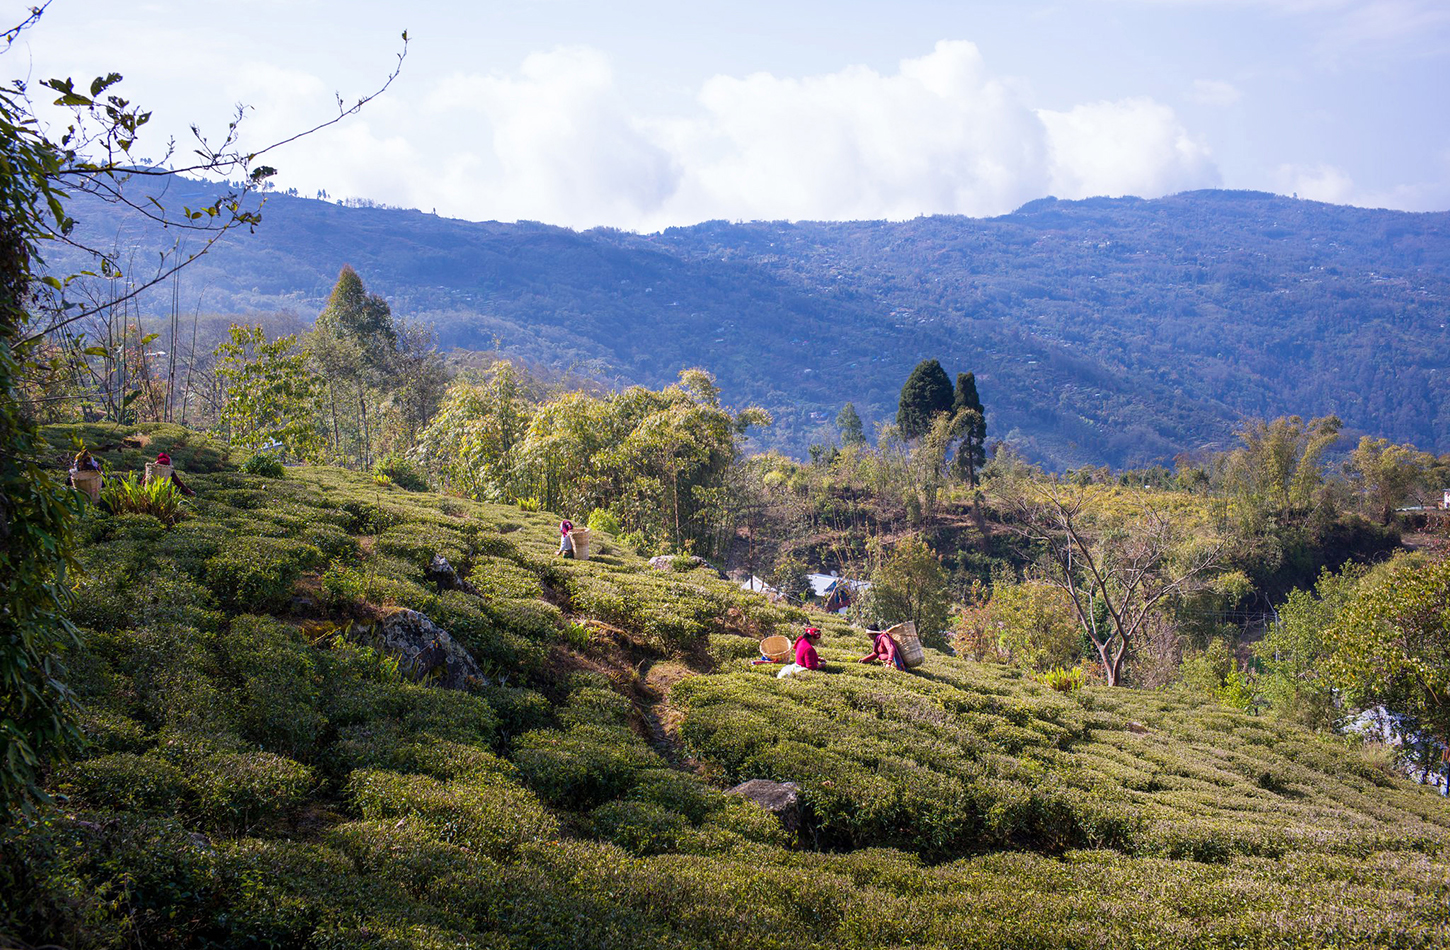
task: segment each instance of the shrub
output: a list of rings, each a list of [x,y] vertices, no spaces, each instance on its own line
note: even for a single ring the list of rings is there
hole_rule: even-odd
[[[316,751],[316,745],[327,724],[320,711],[319,669],[312,650],[296,629],[267,618],[246,615],[233,620],[227,639],[226,659],[238,683],[239,722],[245,737],[267,750],[306,760]]]
[[[590,824],[596,836],[614,843],[636,855],[653,855],[676,850],[689,828],[689,824],[683,816],[654,803],[635,801],[616,801],[605,803],[590,814]]]
[[[374,474],[386,477],[390,482],[407,491],[418,492],[427,491],[430,487],[423,469],[416,463],[402,456],[394,454],[379,460],[374,467]]]
[[[607,509],[601,508],[596,508],[590,513],[586,526],[592,531],[600,531],[613,536],[618,536],[622,530],[617,517]]]
[[[526,842],[550,838],[558,833],[557,825],[532,794],[518,786],[493,776],[479,776],[448,782],[421,775],[407,775],[380,770],[367,769],[356,771],[348,783],[347,796],[361,817],[373,820],[417,818],[439,839],[492,856],[509,856]]]
[[[627,729],[584,725],[564,731],[544,730],[527,733],[515,742],[514,762],[525,782],[548,802],[559,807],[585,811],[621,795],[631,787],[639,771],[657,765],[657,760],[640,739]]]
[[[282,462],[274,456],[263,453],[257,453],[252,455],[243,462],[239,470],[244,474],[277,479],[285,477],[285,468]]]
[[[169,815],[175,812],[184,790],[185,776],[179,768],[157,758],[126,753],[116,753],[82,761],[64,770],[59,777],[58,790],[74,803],[94,808],[132,811]]]
[[[205,563],[206,583],[221,604],[234,611],[265,611],[280,610],[286,606],[296,581],[304,571],[320,569],[326,564],[326,558],[315,546],[292,540],[239,536]]]
[[[192,809],[205,828],[234,835],[250,834],[277,829],[293,811],[306,800],[314,785],[312,773],[307,767],[284,757],[264,752],[214,754],[200,757],[186,777],[193,798]]]

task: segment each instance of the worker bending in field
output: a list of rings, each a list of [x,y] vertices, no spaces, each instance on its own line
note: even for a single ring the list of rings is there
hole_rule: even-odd
[[[885,666],[893,666],[897,669],[904,671],[906,667],[900,651],[899,645],[887,631],[878,631],[873,634],[873,650],[858,661],[862,663],[880,662]]]
[[[813,644],[820,639],[821,631],[815,627],[807,627],[797,639],[795,645],[795,662],[785,667],[777,674],[778,678],[785,678],[800,672],[820,669],[820,660]]]

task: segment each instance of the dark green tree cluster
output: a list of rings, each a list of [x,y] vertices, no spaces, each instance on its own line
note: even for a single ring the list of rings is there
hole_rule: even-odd
[[[369,467],[377,457],[410,447],[440,406],[448,378],[429,331],[420,327],[396,323],[387,300],[367,291],[355,269],[345,264],[318,320],[308,348],[323,381],[321,426],[326,430],[333,460]]]
[[[902,389],[898,405],[897,424],[903,438],[910,441],[925,437],[942,416],[949,417],[949,438],[957,443],[952,463],[952,472],[972,486],[978,483],[980,469],[986,462],[985,448],[986,426],[985,411],[977,391],[974,372],[958,374],[955,387],[936,358],[921,361],[912,371]]]

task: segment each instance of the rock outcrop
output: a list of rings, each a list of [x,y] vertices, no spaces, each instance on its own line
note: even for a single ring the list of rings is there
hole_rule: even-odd
[[[743,797],[776,816],[786,831],[795,832],[800,828],[799,786],[793,782],[780,783],[764,779],[751,779],[727,790],[725,794]]]
[[[488,681],[473,656],[444,629],[419,612],[402,608],[371,628],[374,647],[398,658],[402,670],[415,680],[450,689],[463,689],[473,686],[488,685]]]
[[[475,596],[481,596],[476,587],[458,573],[448,560],[440,554],[435,554],[430,563],[427,574],[429,580],[434,583],[442,590],[451,590],[460,591]]]

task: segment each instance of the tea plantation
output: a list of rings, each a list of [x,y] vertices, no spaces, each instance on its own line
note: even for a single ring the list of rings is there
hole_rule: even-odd
[[[244,473],[206,437],[171,426],[49,428],[58,468],[78,436],[116,473],[168,450],[197,496],[172,528],[148,515],[87,512],[72,614],[85,643],[67,662],[90,743],[48,783],[57,804],[0,839],[0,943],[94,947],[520,948],[1450,947],[1450,805],[1355,748],[1267,719],[1196,704],[1171,693],[1089,687],[1061,695],[1011,670],[932,652],[914,675],[854,665],[868,638],[834,619],[822,623],[824,672],[785,682],[751,663],[759,636],[796,626],[806,617],[735,589],[705,568],[659,572],[609,538],[587,563],[557,558],[557,516],[419,492],[338,468],[289,467],[281,479]],[[377,628],[402,609],[421,612],[472,654],[483,674],[462,690],[443,689],[378,647]],[[799,782],[804,810],[799,833],[722,788],[752,777]],[[441,553],[467,582],[440,586],[429,562]]]

